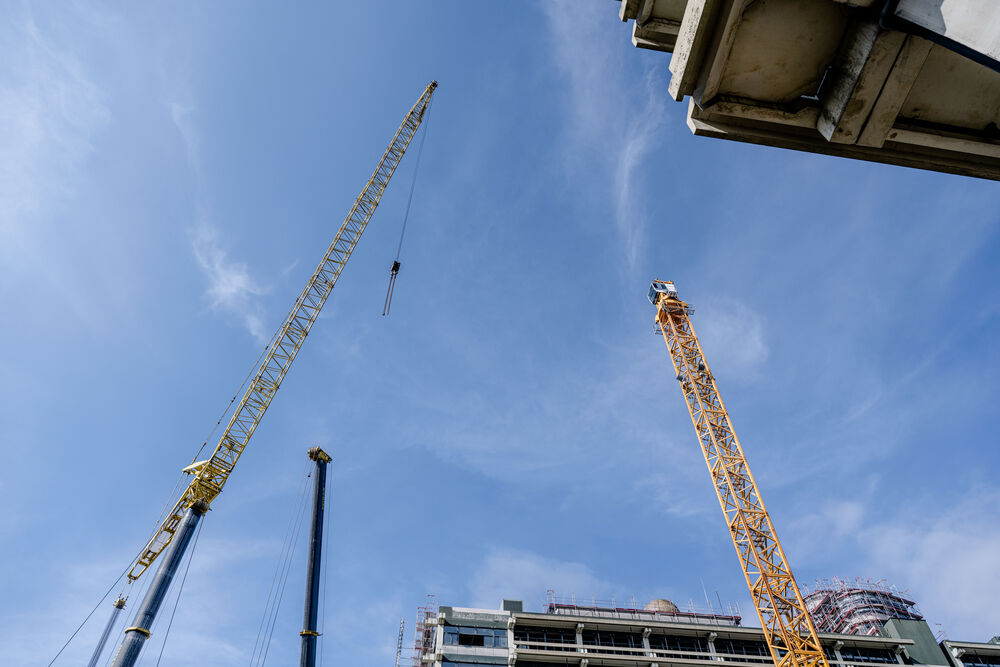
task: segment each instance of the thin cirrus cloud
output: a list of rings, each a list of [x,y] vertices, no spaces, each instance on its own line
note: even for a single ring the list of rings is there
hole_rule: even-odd
[[[263,307],[259,299],[264,291],[250,275],[245,263],[230,259],[220,240],[218,229],[206,223],[201,223],[192,234],[192,250],[200,268],[208,281],[205,295],[213,309],[226,313],[240,321],[255,338],[261,341],[267,340],[267,336],[263,321]]]
[[[616,53],[615,45],[621,36],[606,29],[607,11],[597,4],[584,5],[566,0],[560,0],[543,5],[551,33],[555,61],[566,76],[569,90],[567,116],[572,119],[567,148],[567,154],[586,154],[587,160],[567,159],[567,166],[584,164],[589,174],[596,173],[595,162],[603,162],[613,184],[613,215],[626,265],[630,273],[636,269],[646,238],[646,216],[635,194],[642,184],[639,168],[653,148],[659,145],[667,109],[654,70],[648,68],[639,86],[627,86],[626,64]]]
[[[29,14],[7,27],[5,65],[0,67],[0,153],[5,157],[0,163],[0,198],[5,203],[0,209],[0,232],[4,241],[2,245],[11,259],[23,258],[26,247],[33,235],[31,222],[49,200],[70,195],[76,187],[79,167],[92,150],[92,136],[110,117],[102,91],[91,78],[83,64],[72,51],[55,46]]]
[[[220,238],[220,230],[203,218],[191,233],[191,243],[192,251],[201,271],[208,280],[205,295],[212,309],[227,314],[241,323],[253,337],[260,341],[266,341],[268,336],[264,326],[264,309],[260,298],[266,291],[253,279],[245,263],[231,259]],[[174,102],[170,106],[171,118],[181,138],[189,166],[193,174],[196,187],[196,207],[202,212],[205,207],[205,185],[200,165],[198,136],[192,120],[193,107]],[[205,213],[199,212],[199,217],[206,218]]]
[[[868,489],[849,497],[840,492],[816,503],[816,510],[790,523],[788,529],[790,551],[801,561],[842,562],[853,558],[859,566],[850,572],[876,579],[884,577],[891,583],[908,590],[932,624],[939,619],[947,623],[942,629],[954,637],[983,642],[996,633],[992,613],[1000,588],[995,577],[984,577],[983,573],[993,570],[1000,543],[1000,531],[993,520],[992,510],[1000,499],[996,490],[983,486],[971,488],[951,502],[936,506],[921,502],[901,503],[887,513],[884,505],[875,506],[876,490],[886,482],[878,476],[870,476],[865,483]],[[806,579],[799,584],[810,585]]]
[[[560,596],[576,595],[582,599],[594,596],[600,599],[609,598],[614,592],[614,585],[598,577],[586,564],[549,558],[530,551],[506,548],[494,548],[487,552],[469,580],[469,598],[474,606],[480,608],[499,608],[502,598],[521,598],[530,609],[542,602],[537,599],[542,591],[553,590]]]

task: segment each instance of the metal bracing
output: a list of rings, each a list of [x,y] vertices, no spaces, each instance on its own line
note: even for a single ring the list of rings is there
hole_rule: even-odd
[[[820,642],[758,489],[690,320],[688,305],[679,299],[672,283],[656,281],[650,291],[650,299],[657,308],[656,322],[664,338],[728,526],[775,665],[779,667],[828,667]]]
[[[341,274],[377,206],[392,175],[421,123],[437,83],[431,82],[405,117],[371,177],[358,197],[311,278],[298,298],[255,374],[210,458],[192,466],[194,478],[141,553],[128,575],[130,582],[139,578],[172,540],[186,508],[200,502],[208,506],[220,492],[258,425]]]

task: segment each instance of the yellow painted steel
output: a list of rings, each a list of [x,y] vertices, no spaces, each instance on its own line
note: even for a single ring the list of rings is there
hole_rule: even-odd
[[[319,265],[296,301],[249,385],[211,457],[184,470],[195,476],[144,549],[128,574],[129,582],[137,580],[170,543],[186,508],[201,502],[207,507],[220,492],[249,441],[332,290],[373,214],[390,179],[424,117],[438,82],[431,82],[405,117],[371,177],[353,205]]]
[[[779,667],[829,667],[820,642],[758,489],[690,320],[688,304],[678,298],[672,281],[654,281],[649,297],[657,309],[656,322],[664,338],[728,526],[775,665]]]

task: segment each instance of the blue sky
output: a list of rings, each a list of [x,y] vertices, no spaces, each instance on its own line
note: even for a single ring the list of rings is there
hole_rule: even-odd
[[[393,659],[399,618],[405,615],[410,645],[414,610],[432,592],[441,604],[496,606],[503,595],[539,609],[548,588],[586,598],[704,600],[703,588],[743,607],[747,624],[756,624],[733,550],[645,294],[651,277],[672,278],[696,309],[694,321],[799,581],[831,576],[884,578],[911,592],[930,621],[954,639],[984,640],[1000,631],[994,603],[1000,597],[996,409],[1000,393],[1000,190],[991,182],[692,137],[666,91],[667,57],[633,48],[614,2],[330,3],[292,9],[278,4],[8,4],[0,26],[0,290],[4,316],[0,420],[3,578],[0,584],[0,663],[43,666],[141,545],[172,486],[309,275],[407,109],[430,79],[439,79],[391,316],[379,317],[415,160],[408,154],[341,281],[228,486],[206,519],[163,661],[173,665],[246,665],[310,445],[320,444],[333,455],[325,657],[330,664],[384,665]],[[299,557],[281,611],[271,663],[288,665],[297,657],[303,575]],[[103,606],[57,664],[77,664],[88,654],[110,608]],[[150,640],[146,664],[154,664],[163,630]]]

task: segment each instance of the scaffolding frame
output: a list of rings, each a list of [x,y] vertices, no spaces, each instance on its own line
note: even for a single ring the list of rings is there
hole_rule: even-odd
[[[425,655],[433,655],[435,647],[435,632],[437,613],[435,606],[435,598],[434,594],[428,594],[424,605],[417,609],[414,633],[414,643],[411,667],[422,667]]]
[[[817,579],[814,588],[803,596],[806,606],[816,626],[820,631],[844,634],[865,635],[878,635],[886,622],[891,619],[924,620],[915,602],[908,597],[908,591],[901,591],[883,579],[877,580],[858,578],[851,580],[833,579]]]

